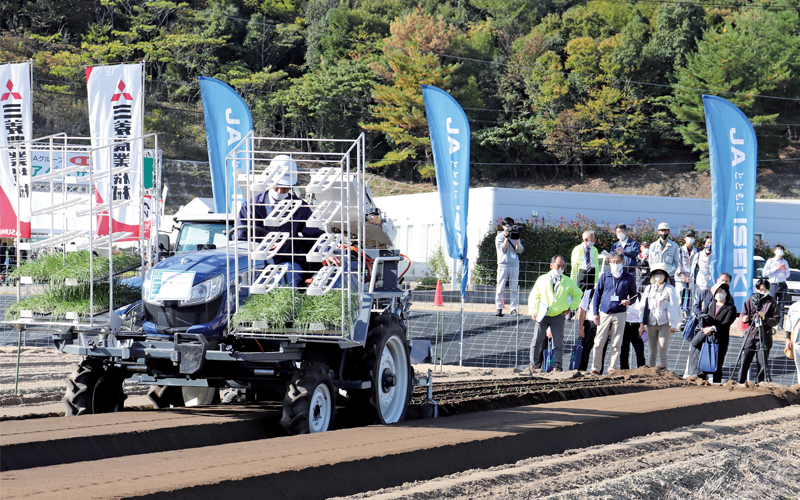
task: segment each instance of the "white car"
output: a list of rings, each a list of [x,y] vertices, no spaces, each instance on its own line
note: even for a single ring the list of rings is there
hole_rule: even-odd
[[[790,268],[790,276],[786,282],[788,290],[787,291],[787,302],[791,303],[794,302],[800,301],[800,270],[796,269]]]

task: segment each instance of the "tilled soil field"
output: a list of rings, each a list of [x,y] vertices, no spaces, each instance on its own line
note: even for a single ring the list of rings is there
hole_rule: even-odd
[[[513,499],[536,498],[567,499],[619,499],[626,498],[649,499],[787,499],[800,497],[800,405],[712,422],[627,440],[620,443],[567,451],[562,454],[538,457],[499,467],[481,470],[471,470],[429,481],[404,484],[400,487],[364,493],[345,498],[352,500],[368,498],[378,500],[403,499]]]

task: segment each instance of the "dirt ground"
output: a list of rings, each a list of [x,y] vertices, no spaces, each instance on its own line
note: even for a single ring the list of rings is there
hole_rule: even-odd
[[[749,499],[798,498],[800,494],[800,406],[795,405],[775,410],[717,421],[627,440],[621,443],[568,451],[562,454],[533,458],[505,466],[482,470],[472,470],[428,481],[405,484],[401,487],[364,493],[345,498],[352,499],[478,499],[482,498],[503,499],[537,498],[570,499],[592,498],[601,499],[635,498],[640,499]]]

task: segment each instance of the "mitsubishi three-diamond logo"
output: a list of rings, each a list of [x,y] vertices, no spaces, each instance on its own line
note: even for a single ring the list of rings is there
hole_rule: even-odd
[[[121,97],[132,102],[133,98],[131,94],[124,91],[126,87],[123,81],[121,79],[117,87],[119,91],[112,96],[111,101],[116,102],[120,100]]]
[[[0,96],[0,101],[6,100],[10,97],[21,100],[22,98],[21,94],[13,91],[14,86],[10,79],[6,82],[6,87],[9,91],[4,93]]]

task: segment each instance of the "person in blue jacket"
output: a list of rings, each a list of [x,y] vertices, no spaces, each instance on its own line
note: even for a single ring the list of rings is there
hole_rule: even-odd
[[[639,243],[628,237],[628,229],[626,224],[621,223],[616,226],[615,230],[618,241],[611,245],[611,253],[622,252],[624,260],[624,271],[635,276],[640,247]]]
[[[593,299],[592,308],[595,316],[594,322],[598,327],[597,333],[592,351],[592,364],[590,373],[600,375],[603,347],[609,335],[611,338],[611,354],[608,371],[609,375],[620,368],[620,352],[626,320],[627,308],[636,300],[637,294],[636,278],[624,270],[622,252],[616,252],[609,257],[610,270],[605,272],[600,276]]]

